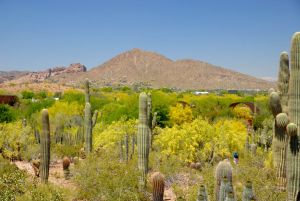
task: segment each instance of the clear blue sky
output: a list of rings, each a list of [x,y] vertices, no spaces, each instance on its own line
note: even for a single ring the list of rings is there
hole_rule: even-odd
[[[80,62],[91,68],[126,50],[137,48],[158,52],[174,60],[186,58],[197,59],[259,77],[269,76],[277,77],[279,53],[284,50],[289,51],[290,47],[290,40],[293,33],[300,30],[300,0],[157,0],[50,0],[0,0],[0,70],[40,70],[55,66],[67,65],[73,62]]]

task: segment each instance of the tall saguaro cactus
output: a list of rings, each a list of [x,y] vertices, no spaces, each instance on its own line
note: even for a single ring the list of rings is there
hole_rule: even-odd
[[[43,109],[42,112],[42,126],[41,145],[41,161],[40,170],[41,182],[43,183],[47,183],[48,181],[49,172],[50,156],[50,133],[49,116],[48,111],[47,109]]]
[[[90,89],[89,85],[90,85],[89,81],[86,77],[84,85],[85,87],[85,102],[88,103],[90,102]]]
[[[147,119],[149,130],[149,145],[151,148],[152,136],[152,118],[153,120],[152,111],[152,98],[150,93],[148,93],[147,96]]]
[[[299,127],[300,123],[300,32],[296,32],[292,37],[291,52],[291,67],[289,85],[289,89],[288,93],[289,95],[289,99],[288,103],[289,109],[288,113],[289,115],[290,121],[294,123]],[[290,136],[288,146],[289,144],[288,151],[288,162],[287,160],[288,167],[287,171],[288,181],[288,201],[295,200],[297,195],[300,190],[300,170],[299,166],[300,162],[299,145],[300,129],[298,129],[296,134]]]
[[[137,136],[138,154],[138,168],[140,172],[139,184],[141,189],[144,189],[146,186],[146,177],[148,172],[148,168],[149,148],[149,128],[147,118],[147,94],[143,92],[143,93],[140,94],[139,99],[139,117],[138,132]]]
[[[282,52],[280,55],[280,66],[278,76],[278,85],[277,85],[281,101],[282,108],[283,112],[287,113],[288,111],[288,96],[289,80],[290,76],[289,67],[289,60],[288,53],[286,52]]]
[[[92,150],[92,122],[91,107],[90,103],[86,103],[85,108],[84,126],[85,130],[85,149],[86,153],[90,153]]]

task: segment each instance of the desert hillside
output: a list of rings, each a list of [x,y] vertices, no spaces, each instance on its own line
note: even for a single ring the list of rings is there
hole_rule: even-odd
[[[206,62],[189,59],[173,61],[165,56],[152,52],[146,51],[139,49],[132,49],[132,50],[119,54],[108,61],[87,71],[85,66],[81,64],[72,64],[68,67],[57,67],[47,70],[39,72],[31,72],[9,80],[10,83],[37,83],[46,81],[49,83],[65,84],[71,86],[78,86],[85,78],[89,78],[91,81],[99,86],[104,86],[127,85],[131,86],[136,84],[150,86],[156,88],[164,87],[182,89],[261,89],[265,90],[274,87],[274,83],[220,67],[215,66]]]

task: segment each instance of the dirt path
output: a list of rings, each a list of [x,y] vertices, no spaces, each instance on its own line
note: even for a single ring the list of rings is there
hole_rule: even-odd
[[[65,180],[64,177],[62,165],[62,161],[57,161],[54,163],[50,164],[48,181],[57,186],[67,188],[71,190],[75,190],[76,188],[75,184],[70,180]],[[15,161],[14,164],[21,170],[23,170],[33,177],[35,177],[33,168],[32,167],[30,163],[25,161]],[[170,186],[166,185],[165,188],[164,197],[164,201],[176,201],[176,196]],[[72,170],[73,165],[71,162],[70,169]]]
[[[58,161],[50,165],[49,172],[49,176],[48,181],[55,185],[66,188],[70,189],[74,189],[76,188],[74,183],[70,180],[65,180],[64,177],[62,165],[62,161]],[[33,177],[35,177],[33,168],[32,167],[30,163],[25,161],[15,161],[14,163],[19,169],[24,170],[30,175]],[[72,163],[70,168],[72,168],[73,164]]]

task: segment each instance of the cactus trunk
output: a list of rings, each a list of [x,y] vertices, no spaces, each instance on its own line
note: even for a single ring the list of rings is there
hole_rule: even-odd
[[[300,32],[298,32],[293,35],[292,41],[291,54],[291,68],[289,84],[289,99],[288,103],[289,109],[288,113],[289,115],[290,121],[294,123],[299,127],[300,123]],[[287,162],[287,174],[288,186],[287,184],[288,192],[288,201],[295,200],[297,195],[300,190],[300,162],[299,145],[300,129],[298,129],[296,135],[289,137],[287,156],[288,161]]]
[[[281,103],[282,109],[284,113],[288,113],[288,96],[289,80],[290,76],[289,67],[289,60],[288,53],[286,52],[282,52],[280,56],[280,66],[278,76],[278,87]]]
[[[41,161],[40,170],[41,182],[43,183],[47,183],[48,181],[49,172],[50,156],[50,131],[49,118],[48,111],[47,109],[43,109],[42,112],[42,126],[41,145]]]
[[[92,150],[92,122],[91,107],[90,103],[86,103],[85,108],[85,116],[84,120],[85,134],[85,145],[86,145],[85,149],[86,153],[90,153]]]
[[[140,188],[141,189],[145,189],[146,185],[146,178],[148,171],[148,167],[149,147],[149,128],[147,118],[147,96],[145,93],[141,93],[139,99],[139,116],[138,133],[137,137],[138,153],[138,168],[140,172],[139,184]]]

